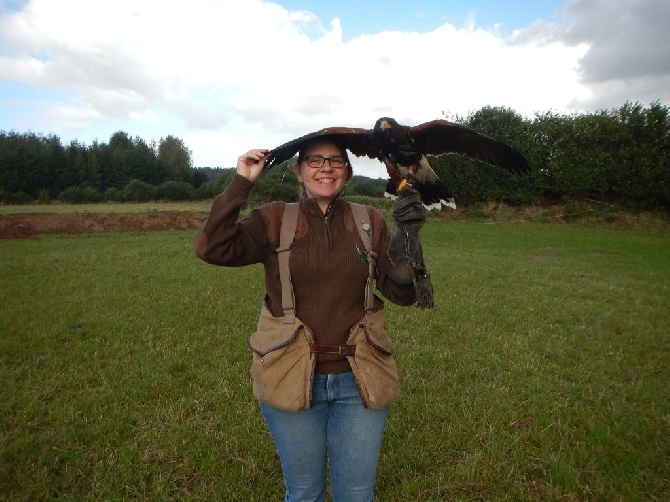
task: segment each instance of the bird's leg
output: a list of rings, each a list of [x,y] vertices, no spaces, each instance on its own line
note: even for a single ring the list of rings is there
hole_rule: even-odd
[[[411,187],[416,183],[416,179],[414,175],[419,167],[416,165],[412,165],[407,169],[407,173],[404,179],[402,179],[398,185],[397,190],[398,194],[406,185]]]
[[[398,179],[399,171],[396,162],[392,159],[388,157],[383,159],[387,172],[390,178],[395,181]]]
[[[401,171],[395,161],[392,157],[384,157],[383,161],[385,165],[392,184],[395,189],[394,195],[397,195],[399,192],[399,187],[403,180]]]

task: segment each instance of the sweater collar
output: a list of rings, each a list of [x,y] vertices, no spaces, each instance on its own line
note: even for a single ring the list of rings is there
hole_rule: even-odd
[[[311,217],[320,217],[322,218],[326,216],[319,206],[315,198],[302,197],[300,201],[300,206],[307,215]],[[327,216],[330,217],[340,212],[346,203],[339,194],[331,203],[327,212]]]

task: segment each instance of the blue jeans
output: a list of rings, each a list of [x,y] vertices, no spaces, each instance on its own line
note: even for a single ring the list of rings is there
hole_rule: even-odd
[[[379,454],[389,407],[379,410],[365,409],[352,372],[334,374],[315,374],[314,379],[312,408],[300,410],[294,413],[278,410],[261,403],[261,409],[272,438],[275,442],[282,466],[286,491],[285,502],[324,501],[326,492],[326,475],[327,457],[330,463],[332,497],[335,502],[370,502],[374,500],[374,487]]]

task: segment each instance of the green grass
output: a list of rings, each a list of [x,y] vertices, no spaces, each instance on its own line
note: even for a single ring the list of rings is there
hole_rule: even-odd
[[[437,308],[427,312],[388,305],[388,321],[403,385],[402,396],[392,408],[380,462],[377,496],[382,501],[658,501],[670,499],[670,399],[668,388],[670,313],[669,233],[544,224],[488,224],[429,221],[423,231],[427,259],[434,279]],[[192,231],[39,237],[30,240],[0,240],[0,382],[0,500],[282,500],[281,469],[251,391],[247,337],[253,329],[263,295],[262,267],[227,269],[206,265],[191,256]]]
[[[156,202],[136,203],[132,202],[122,203],[117,203],[111,202],[105,203],[71,204],[56,203],[12,205],[0,204],[0,215],[23,213],[119,213],[149,212],[164,211],[201,211],[208,212],[211,206],[211,201],[194,201],[192,202]]]

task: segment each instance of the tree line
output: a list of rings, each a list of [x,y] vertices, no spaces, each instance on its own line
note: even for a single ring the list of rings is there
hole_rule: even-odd
[[[73,140],[69,145],[63,146],[58,136],[0,131],[0,196],[6,202],[23,202],[37,199],[43,201],[59,199],[75,202],[84,202],[104,200],[133,200],[137,197],[152,198],[163,192],[191,191],[208,178],[205,174],[193,169],[191,152],[182,140],[173,136],[168,136],[157,142],[148,143],[139,137],[131,138],[127,133],[120,131],[113,134],[108,143],[95,142],[88,146]]]
[[[458,156],[440,157],[432,162],[438,174],[454,192],[462,204],[488,200],[500,200],[515,204],[590,199],[638,209],[670,209],[670,109],[656,102],[646,107],[638,103],[628,102],[618,108],[590,113],[568,115],[549,112],[538,114],[531,120],[526,120],[509,108],[485,107],[463,119],[454,120],[515,147],[526,156],[532,167],[532,174],[525,179],[509,176],[497,169],[465,160]]]
[[[464,117],[446,117],[506,143],[522,152],[531,163],[532,173],[524,178],[514,177],[500,170],[457,155],[443,156],[431,159],[431,164],[461,206],[488,200],[497,200],[516,205],[590,199],[641,209],[670,209],[670,115],[668,107],[657,102],[647,106],[628,102],[618,108],[578,114],[539,113],[527,120],[510,108],[487,106]],[[63,146],[58,136],[0,131],[0,201],[7,203],[57,200],[73,202],[208,199],[220,192],[234,173],[234,169],[194,167],[191,152],[180,138],[172,136],[150,143],[121,131],[114,133],[108,143],[95,142],[88,146],[75,141]],[[270,200],[296,200],[298,195],[292,169],[278,168],[258,179],[252,200],[258,204]],[[385,180],[355,176],[346,193],[382,197]]]

